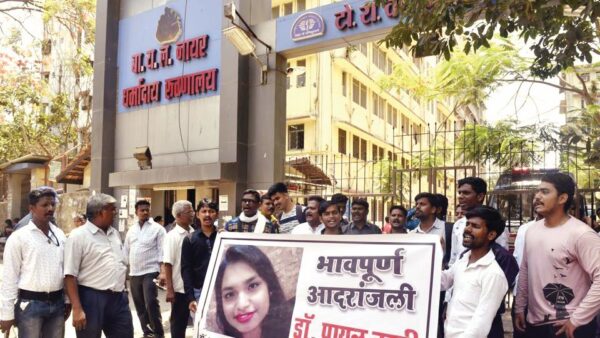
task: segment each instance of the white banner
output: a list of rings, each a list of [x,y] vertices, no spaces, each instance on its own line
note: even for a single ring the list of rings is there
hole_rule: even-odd
[[[438,236],[414,234],[398,235],[317,236],[273,235],[246,233],[222,233],[217,238],[198,307],[194,328],[194,336],[198,338],[218,337],[331,338],[436,338],[437,331],[442,251]]]

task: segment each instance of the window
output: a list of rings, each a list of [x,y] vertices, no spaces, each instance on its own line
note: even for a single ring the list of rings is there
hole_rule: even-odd
[[[378,117],[382,119],[383,120],[385,120],[385,112],[386,102],[383,98],[379,97],[378,99],[379,111]]]
[[[353,157],[358,159],[360,154],[360,141],[359,137],[355,136],[353,136],[353,148],[352,153]]]
[[[343,96],[347,96],[347,74],[346,72],[342,72],[342,94]]]
[[[393,108],[389,103],[387,106],[387,122],[390,124],[392,124],[393,118]]]
[[[374,46],[373,48],[372,61],[381,71],[388,75],[390,75],[391,74],[393,69],[393,65],[391,61],[386,55],[387,55],[385,51],[384,51],[378,47]]]
[[[367,90],[365,85],[354,79],[353,80],[353,102],[357,104],[358,104],[364,108],[367,108]]]
[[[380,114],[379,108],[380,110],[379,103],[379,97],[377,94],[373,93],[372,96],[372,111],[373,115],[377,116],[381,115]]]
[[[396,108],[393,108],[393,114],[392,118],[393,118],[392,124],[394,128],[398,128],[398,112]]]
[[[419,140],[421,136],[421,126],[416,124],[413,124],[413,135],[414,143],[417,144],[419,143]]]
[[[391,60],[389,59],[387,59],[386,68],[385,72],[387,75],[391,75],[393,72],[393,64]]]
[[[367,43],[362,43],[358,45],[357,46],[357,50],[361,52],[364,56],[367,56]]]
[[[290,125],[288,128],[288,150],[300,150],[304,149],[304,124],[299,124],[297,125]]]
[[[378,160],[383,160],[384,156],[384,150],[381,146],[379,149],[378,158]]]
[[[284,4],[284,15],[288,15],[292,14],[293,7],[293,3],[291,2]]]
[[[346,154],[347,152],[346,143],[347,135],[345,130],[339,129],[338,130],[338,152],[342,154]]]
[[[361,140],[360,158],[360,159],[364,161],[368,160],[367,159],[367,141],[362,139]]]
[[[304,0],[297,0],[297,11],[304,11],[306,8],[306,1]]]
[[[377,161],[378,159],[378,146],[374,145],[372,145],[372,157],[373,161]]]
[[[367,107],[367,89],[365,85],[361,83],[360,86],[360,105],[365,108]]]
[[[300,69],[304,68],[304,72],[301,74],[297,76],[296,83],[297,88],[305,87],[306,83],[306,60],[304,59],[299,59],[301,60],[297,60],[296,66]]]
[[[410,133],[409,122],[408,118],[404,115],[402,115],[402,129],[405,135]]]
[[[392,153],[393,152],[389,151],[388,150],[387,155],[388,160],[391,160],[392,158]]]
[[[272,19],[275,19],[279,17],[280,15],[280,6],[276,6],[272,8]]]

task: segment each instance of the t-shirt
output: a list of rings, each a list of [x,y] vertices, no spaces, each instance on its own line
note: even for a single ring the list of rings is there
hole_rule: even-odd
[[[523,313],[526,306],[528,310],[527,321],[534,325],[542,325],[569,318],[576,327],[589,323],[600,310],[600,238],[588,225],[572,217],[568,221],[557,227],[547,227],[544,220],[540,220],[529,227],[526,234],[523,258],[519,274],[518,291],[516,302],[516,313]]]
[[[280,217],[279,223],[280,227],[280,233],[284,234],[289,233],[298,225],[301,223],[300,218],[297,214],[297,209],[301,209],[303,211],[305,207],[299,208],[295,205],[289,213],[283,212]]]

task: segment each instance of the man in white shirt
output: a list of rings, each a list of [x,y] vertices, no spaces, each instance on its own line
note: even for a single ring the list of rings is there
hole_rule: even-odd
[[[70,304],[66,305],[63,290],[63,255],[66,238],[63,232],[51,222],[55,211],[57,196],[53,189],[45,187],[33,190],[28,194],[29,206],[32,217],[28,224],[22,227],[20,231],[16,232],[7,240],[4,252],[4,265],[2,283],[0,290],[0,327],[3,332],[8,332],[15,323],[18,328],[20,337],[40,337],[59,338],[64,336],[64,322],[70,313]]]
[[[188,200],[181,200],[174,203],[172,209],[172,213],[175,218],[175,225],[172,231],[168,233],[164,241],[163,248],[163,272],[161,278],[165,280],[167,292],[166,297],[166,301],[171,303],[170,330],[172,338],[184,338],[187,324],[190,312],[181,273],[181,261],[182,245],[185,238],[193,232],[191,225],[194,221],[195,215],[192,205]]]
[[[322,224],[319,215],[319,209],[320,203],[324,201],[323,197],[317,196],[309,196],[307,206],[305,210],[305,214],[306,222],[300,224],[293,229],[291,233],[296,235],[300,234],[319,235],[324,228],[324,224]]]
[[[525,236],[528,230],[531,225],[538,221],[538,218],[520,226],[518,229],[514,244],[514,249],[513,256],[517,262],[520,268],[522,262],[525,242]],[[526,337],[524,333],[518,330],[517,329],[514,324],[515,318],[515,306],[513,306],[511,310],[511,317],[513,321],[513,338],[521,338]],[[518,289],[518,274],[513,289],[513,296],[516,300]]]
[[[443,291],[453,286],[453,295],[449,303],[445,325],[445,338],[464,337],[482,338],[487,337],[498,309],[508,289],[508,284],[503,271],[497,263],[490,246],[496,239],[499,233],[504,232],[505,224],[497,210],[489,207],[482,206],[469,210],[466,214],[466,224],[463,237],[463,245],[470,250],[459,259],[449,269],[442,272],[441,287]]]
[[[415,198],[415,217],[421,220],[419,224],[411,233],[432,234],[438,235],[442,240],[442,246],[445,242],[445,222],[437,218],[436,216],[440,207],[438,199],[434,194],[425,192],[418,194]]]
[[[126,286],[127,259],[124,253],[120,233],[112,226],[116,212],[116,199],[112,196],[100,193],[89,197],[86,209],[87,223],[73,230],[66,242],[64,271],[65,279],[65,289],[73,307],[73,314],[72,321],[78,338],[100,337],[102,332],[106,337],[133,338],[133,325]]]
[[[142,199],[135,203],[135,209],[137,220],[127,233],[124,245],[125,253],[129,260],[131,281],[130,279],[131,294],[145,337],[163,338],[164,334],[157,289],[154,279],[158,277],[163,254],[163,241],[166,235],[164,227],[150,219],[150,202]]]
[[[465,214],[476,207],[483,205],[487,191],[487,183],[482,179],[478,177],[467,177],[458,181],[458,202],[461,208],[461,212]],[[452,230],[451,247],[451,251],[449,265],[450,266],[457,260],[460,254],[464,252],[467,248],[462,245],[462,240],[464,229],[466,225],[466,217],[463,217],[456,221]],[[496,243],[508,250],[508,235],[507,231],[503,231],[497,238]]]

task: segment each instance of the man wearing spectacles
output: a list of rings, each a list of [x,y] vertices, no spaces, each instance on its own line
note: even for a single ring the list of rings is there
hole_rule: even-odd
[[[71,307],[65,303],[63,288],[63,257],[66,238],[62,230],[52,223],[56,206],[57,194],[52,188],[42,188],[31,191],[28,196],[30,210],[32,218],[19,232],[15,232],[7,241],[4,253],[3,281],[0,290],[0,327],[3,332],[7,332],[16,323],[20,336],[27,337],[64,337],[64,322],[70,313]]]
[[[258,208],[260,201],[260,195],[256,190],[248,189],[243,192],[241,201],[242,207],[242,213],[237,217],[231,220],[225,224],[224,230],[232,232],[243,232],[266,233],[275,233],[273,224],[268,220],[262,214],[258,212]]]

